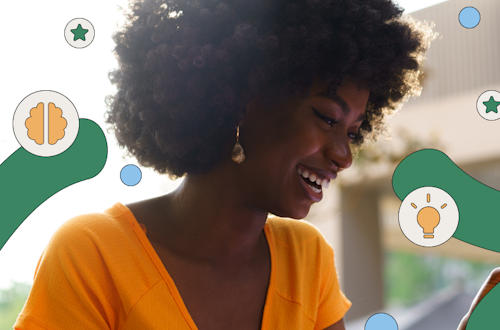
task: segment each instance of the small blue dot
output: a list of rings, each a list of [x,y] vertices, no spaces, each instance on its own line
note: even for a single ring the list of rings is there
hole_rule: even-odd
[[[138,184],[141,180],[142,176],[141,170],[135,165],[127,165],[122,168],[122,169],[120,173],[120,177],[123,183],[128,186],[134,186]]]
[[[365,326],[365,330],[398,330],[398,326],[397,323],[391,315],[384,313],[379,313],[372,315],[368,320]]]
[[[480,20],[480,14],[478,10],[476,8],[472,7],[464,7],[466,8],[462,9],[459,15],[459,21],[462,26],[466,28],[473,28],[477,26],[479,24]]]

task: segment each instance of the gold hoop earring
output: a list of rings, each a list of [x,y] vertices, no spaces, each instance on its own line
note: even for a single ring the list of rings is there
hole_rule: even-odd
[[[232,152],[232,160],[237,163],[239,164],[245,160],[245,156],[244,151],[242,147],[239,142],[239,125],[237,128],[237,140]]]

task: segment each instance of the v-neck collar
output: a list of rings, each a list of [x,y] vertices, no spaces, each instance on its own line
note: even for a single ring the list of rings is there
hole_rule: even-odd
[[[173,280],[143,230],[140,226],[139,223],[129,208],[120,203],[116,203],[114,206],[120,209],[120,210],[126,217],[131,226],[152,260],[161,275],[165,281],[184,318],[192,330],[198,330],[198,329],[187,309]],[[267,220],[264,227],[264,233],[269,247],[271,263],[271,271],[262,320],[261,326],[261,330],[267,330],[271,311],[272,300],[274,295],[276,272],[276,265],[274,245],[272,238],[272,232]]]

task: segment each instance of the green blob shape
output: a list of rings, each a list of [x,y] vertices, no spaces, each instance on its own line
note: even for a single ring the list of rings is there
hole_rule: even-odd
[[[75,29],[71,29],[71,31],[74,35],[74,41],[80,39],[84,41],[86,40],[85,38],[85,34],[90,30],[86,29],[83,29],[81,25],[82,24],[78,24],[77,28]]]
[[[500,326],[500,313],[498,313],[498,307],[500,300],[500,285],[496,285],[483,297],[471,314],[466,327],[466,330],[473,330],[496,329]]]
[[[30,214],[40,205],[54,194],[75,183],[89,179],[97,175],[103,168],[106,162],[108,149],[105,136],[99,125],[89,119],[80,119],[78,136],[70,147],[61,154],[50,157],[42,157],[31,154],[22,147],[17,150],[0,165],[0,209],[2,213],[0,220],[0,250],[15,231]]]
[[[459,223],[453,237],[473,245],[500,253],[500,241],[499,237],[500,227],[500,212],[499,208],[500,192],[476,180],[465,173],[443,152],[433,149],[425,149],[413,153],[405,158],[398,166],[394,173],[392,182],[394,191],[401,201],[411,192],[417,188],[429,186],[440,188],[445,191],[454,199],[459,211]]]

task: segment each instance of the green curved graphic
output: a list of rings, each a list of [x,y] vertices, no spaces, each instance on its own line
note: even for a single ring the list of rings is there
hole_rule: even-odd
[[[407,156],[397,167],[393,176],[393,188],[398,198],[402,200],[413,190],[421,187],[430,186],[439,188],[447,192],[455,201],[459,210],[459,222],[458,227],[453,236],[454,237],[470,244],[500,253],[500,208],[499,210],[500,192],[476,180],[465,173],[445,154],[439,150],[429,149],[424,149]]]
[[[33,155],[21,147],[6,159],[0,166],[0,209],[2,213],[0,220],[0,250],[4,246],[8,239],[29,215],[46,200],[59,191],[75,183],[89,179],[97,175],[104,167],[108,152],[106,139],[102,130],[96,123],[88,119],[79,119],[80,125],[78,135],[71,147],[61,154],[51,157],[41,157]]]
[[[473,330],[496,329],[500,327],[500,313],[498,313],[498,303],[500,300],[500,285],[497,285],[488,292],[478,304],[471,314],[466,327],[466,330]]]
[[[429,149],[424,149],[407,156],[397,167],[393,176],[393,189],[401,201],[413,190],[422,187],[431,186],[439,188],[447,192],[455,201],[459,210],[459,223],[453,237],[473,245],[500,253],[500,192],[474,179],[461,170],[448,156],[439,150]],[[498,309],[500,298],[500,285],[496,285],[481,301],[473,311],[467,325],[466,330],[475,330],[492,329],[492,325],[500,326],[500,316]]]

